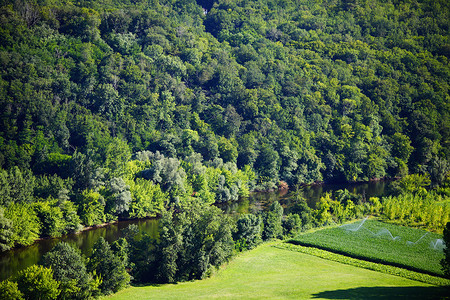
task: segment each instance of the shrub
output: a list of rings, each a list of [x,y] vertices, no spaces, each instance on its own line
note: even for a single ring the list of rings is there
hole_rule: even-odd
[[[89,285],[90,277],[87,272],[85,264],[79,252],[68,244],[64,242],[58,244],[49,252],[43,257],[42,262],[43,266],[53,269],[53,278],[60,283],[61,297],[69,299],[87,299],[91,294]]]
[[[24,294],[24,298],[32,300],[45,299],[56,299],[60,293],[59,289],[59,284],[53,277],[53,271],[49,268],[41,266],[33,265],[26,269],[19,272],[15,280],[17,283],[19,290]]]
[[[24,300],[23,295],[18,288],[18,286],[16,282],[8,281],[10,280],[7,280],[0,282],[0,300]]]
[[[251,249],[257,245],[261,242],[261,224],[262,222],[261,217],[251,214],[244,214],[239,217],[236,226],[237,226],[237,230],[234,235],[234,241],[241,241],[240,244],[244,243],[246,249]]]
[[[101,237],[94,245],[92,254],[87,265],[88,271],[95,272],[102,278],[102,282],[100,285],[100,289],[103,294],[110,294],[118,291],[129,283],[130,277],[126,271],[123,262],[115,255],[107,241],[105,241],[103,237]]]
[[[282,206],[280,205],[278,201],[274,201],[271,205],[268,211],[264,213],[263,218],[264,222],[263,239],[266,240],[276,238],[282,238],[283,232],[282,224],[283,210]]]
[[[283,231],[285,236],[292,236],[296,234],[302,227],[301,219],[300,219],[299,215],[295,214],[290,214],[282,221]]]

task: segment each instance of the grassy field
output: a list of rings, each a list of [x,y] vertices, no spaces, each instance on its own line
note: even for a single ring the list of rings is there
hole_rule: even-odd
[[[221,269],[212,277],[204,280],[184,283],[152,286],[131,287],[104,299],[220,299],[353,299],[441,299],[450,292],[444,288],[437,287],[395,276],[368,270],[327,260],[301,253],[273,247],[267,243],[253,250],[243,253]]]
[[[431,245],[438,239],[442,239],[441,235],[429,232],[423,230],[388,224],[373,220],[368,220],[363,223],[362,221],[340,227],[328,228],[309,233],[300,234],[292,242],[304,245],[313,246],[354,257],[406,267],[413,269],[435,274],[442,274],[440,261],[443,257],[443,253],[442,249],[434,249]]]

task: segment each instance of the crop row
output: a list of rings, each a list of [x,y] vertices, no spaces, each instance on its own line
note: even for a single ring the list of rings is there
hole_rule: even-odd
[[[442,244],[441,235],[418,229],[409,228],[401,226],[379,222],[374,220],[367,220],[332,228],[328,228],[309,233],[299,234],[292,242],[292,243],[319,248],[359,259],[367,260],[378,263],[388,264],[399,267],[434,275],[442,275],[440,261],[443,257]]]

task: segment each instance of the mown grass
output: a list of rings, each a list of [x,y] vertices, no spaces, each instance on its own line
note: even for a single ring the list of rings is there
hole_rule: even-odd
[[[245,252],[235,258],[210,278],[204,280],[174,284],[133,287],[124,290],[105,299],[246,299],[391,299],[395,298],[426,299],[443,299],[448,293],[447,289],[395,276],[323,259],[315,256],[274,247],[269,244],[264,244],[253,250]]]
[[[281,243],[275,246],[275,247],[303,253],[338,262],[354,266],[384,273],[403,277],[408,279],[415,280],[434,285],[441,286],[450,286],[450,280],[448,279],[419,272],[417,272],[402,268],[389,265],[362,260],[312,247],[308,247],[289,243]]]
[[[291,241],[297,244],[316,247],[337,253],[376,262],[385,263],[427,273],[439,275],[443,274],[440,263],[440,261],[444,256],[442,249],[434,249],[430,244],[443,237],[439,234],[428,232],[423,230],[388,224],[374,220],[366,220],[357,231],[351,231],[358,228],[362,221],[344,226],[323,229],[314,232],[301,234]]]

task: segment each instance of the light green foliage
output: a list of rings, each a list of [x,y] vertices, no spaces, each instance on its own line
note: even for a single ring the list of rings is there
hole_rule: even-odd
[[[167,194],[162,192],[160,187],[158,184],[154,184],[152,181],[143,179],[142,178],[138,178],[130,184],[130,188],[131,196],[132,197],[129,209],[129,216],[133,218],[138,217],[136,218],[150,217],[155,216],[160,213],[163,207],[165,201],[167,197]]]
[[[162,190],[169,193],[172,201],[176,202],[179,197],[183,197],[185,195],[186,191],[185,183],[186,179],[186,174],[183,168],[182,168],[179,160],[175,158],[167,158],[163,155],[156,153],[154,156],[150,169],[143,171],[142,174],[146,179],[150,179],[161,186]]]
[[[403,193],[407,194],[410,193],[414,194],[425,195],[427,192],[426,188],[430,185],[431,182],[428,176],[417,174],[408,175],[393,183],[393,189],[398,191],[398,193]]]
[[[325,196],[320,199],[316,206],[316,210],[315,208],[313,212],[313,217],[316,224],[320,226],[331,224],[332,220],[332,216],[330,210],[330,203],[332,203],[331,195],[328,192]],[[335,212],[340,213],[340,210]],[[338,208],[340,208],[339,205]]]
[[[130,160],[131,156],[130,150],[127,142],[122,139],[118,138],[114,138],[111,142],[107,147],[105,153],[105,166],[109,171],[110,174],[114,176],[120,176],[125,173],[126,163]]]
[[[79,204],[79,211],[80,217],[84,225],[90,226],[103,223],[106,221],[105,211],[104,211],[106,203],[104,199],[100,193],[90,190],[85,190],[80,197]]]
[[[3,300],[24,300],[23,295],[18,288],[18,287],[17,283],[9,280],[5,280],[1,282],[0,283],[0,299]]]
[[[220,155],[220,156],[224,161],[225,162],[236,162],[236,161],[238,154],[236,142],[233,138],[229,140],[223,137],[221,137],[218,142],[218,148]]]
[[[110,180],[106,186],[104,192],[106,200],[106,210],[110,213],[117,216],[126,213],[129,209],[129,205],[131,201],[131,194],[129,190],[130,186],[126,184],[124,180],[121,177],[117,178],[115,177]]]
[[[69,233],[76,232],[82,228],[80,216],[77,213],[77,208],[75,204],[72,202],[63,200],[58,202],[58,205],[62,213],[62,216],[64,224],[63,232],[65,233]]]
[[[34,203],[32,207],[36,213],[41,225],[41,231],[40,235],[48,237],[57,237],[62,235],[66,226],[61,209],[57,205],[56,200],[51,201],[42,201]]]
[[[17,204],[10,204],[5,211],[5,217],[10,220],[11,220],[12,226],[11,228],[13,233],[10,239],[11,243],[11,246],[18,245],[22,245],[24,246],[32,244],[38,237],[41,229],[41,225],[37,216],[31,205],[27,204]]]
[[[23,293],[25,299],[56,299],[60,293],[59,287],[59,283],[53,278],[53,273],[52,269],[43,267],[43,266],[32,265],[26,269],[19,272],[15,278],[16,283],[17,282],[19,290]]]
[[[450,219],[450,199],[446,196],[441,196],[434,192],[429,192],[424,195],[416,194],[403,194],[396,196],[392,196],[383,198],[382,203],[383,216],[388,220],[396,223],[411,226],[422,226],[431,230],[441,232],[441,231]]]

